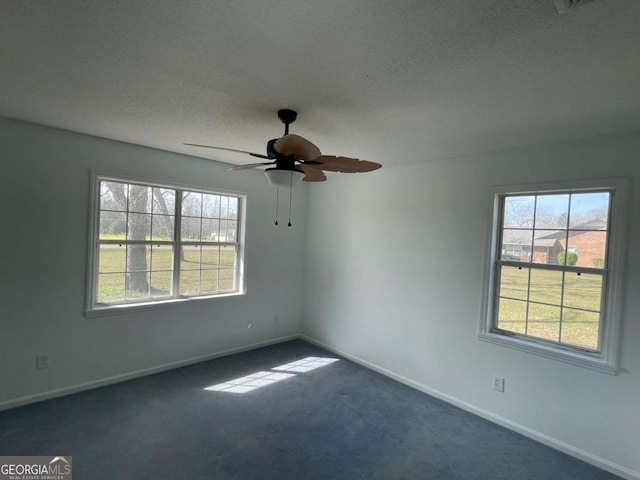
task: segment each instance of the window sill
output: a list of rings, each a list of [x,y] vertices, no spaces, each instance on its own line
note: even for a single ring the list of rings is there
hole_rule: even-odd
[[[234,297],[245,295],[245,292],[232,292],[232,293],[195,297],[174,298],[170,299],[131,304],[122,304],[98,306],[86,309],[85,314],[85,318],[92,318],[124,314],[150,310],[154,310],[173,305],[182,304],[189,302],[197,302],[205,300]]]
[[[477,334],[479,340],[512,348],[532,354],[564,362],[611,375],[616,375],[618,371],[617,366],[612,362],[607,361],[606,359],[593,356],[538,343],[494,333],[489,333],[481,332]]]

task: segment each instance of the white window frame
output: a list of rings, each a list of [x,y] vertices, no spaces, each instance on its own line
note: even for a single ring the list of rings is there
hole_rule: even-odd
[[[608,179],[502,186],[490,188],[491,212],[486,250],[482,313],[478,336],[480,340],[571,364],[614,375],[618,372],[622,298],[624,271],[624,259],[626,252],[626,241],[628,178],[612,178]],[[608,238],[608,251],[606,280],[603,292],[604,306],[601,323],[601,351],[596,353],[560,345],[552,345],[529,337],[513,336],[493,328],[497,302],[497,263],[500,251],[501,219],[501,199],[507,195],[539,194],[585,192],[590,190],[597,191],[607,190],[611,192]]]
[[[218,189],[208,189],[201,187],[176,183],[170,183],[127,175],[109,174],[102,172],[92,172],[91,176],[90,201],[90,221],[86,303],[85,313],[86,317],[91,317],[158,308],[172,304],[185,302],[206,300],[237,296],[246,294],[246,284],[244,272],[245,242],[246,194]],[[100,181],[109,181],[140,185],[175,190],[236,197],[239,199],[236,238],[236,242],[218,242],[237,246],[235,271],[237,290],[230,292],[225,292],[201,295],[179,295],[177,275],[174,273],[173,288],[174,294],[170,297],[129,302],[106,304],[97,303],[97,282],[99,270],[99,250],[101,242],[99,238],[100,204]],[[182,215],[178,210],[180,202],[176,197],[174,240],[170,242],[159,242],[171,244],[174,248],[174,272],[178,264],[175,260],[180,245],[192,245],[200,242],[184,241],[180,238],[179,226]]]

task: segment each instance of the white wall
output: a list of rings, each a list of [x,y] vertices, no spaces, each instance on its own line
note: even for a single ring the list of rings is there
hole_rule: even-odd
[[[35,399],[47,392],[284,337],[298,333],[300,324],[302,267],[305,225],[306,189],[302,186],[294,191],[294,227],[274,226],[275,191],[260,172],[226,172],[228,165],[0,118],[0,194],[3,211],[0,226],[0,251],[2,255],[0,282],[0,408]],[[90,169],[166,182],[245,193],[247,197],[246,261],[247,295],[182,303],[146,311],[88,319],[84,317],[89,225]],[[50,353],[52,365],[48,370],[35,370],[36,353]],[[247,321],[254,323],[248,330]]]
[[[332,176],[325,185],[311,186],[309,192],[302,333],[320,343],[401,376],[418,386],[501,422],[506,422],[539,438],[571,451],[626,476],[640,478],[640,323],[640,252],[637,245],[640,237],[640,132],[388,169],[364,175]],[[620,373],[616,377],[477,340],[481,312],[483,268],[490,211],[489,186],[606,177],[631,176],[627,263]],[[494,373],[506,377],[506,393],[492,391]]]

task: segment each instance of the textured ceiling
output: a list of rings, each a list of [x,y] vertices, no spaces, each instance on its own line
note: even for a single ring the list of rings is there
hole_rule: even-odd
[[[296,108],[300,115],[291,130],[316,143],[324,153],[354,156],[394,166],[618,131],[640,129],[640,0],[599,0],[559,16],[551,0],[315,0],[191,1],[159,0],[0,0],[0,115],[167,150],[234,163],[250,163],[251,157],[182,146],[183,141],[263,152],[267,140],[282,135],[282,126],[275,114],[278,108]]]

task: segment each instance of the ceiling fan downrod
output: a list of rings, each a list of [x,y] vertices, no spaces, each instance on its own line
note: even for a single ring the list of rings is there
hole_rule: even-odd
[[[287,135],[289,134],[289,124],[294,123],[297,117],[297,112],[293,110],[289,109],[279,109],[278,112],[278,117],[285,125],[285,130],[284,134]]]

